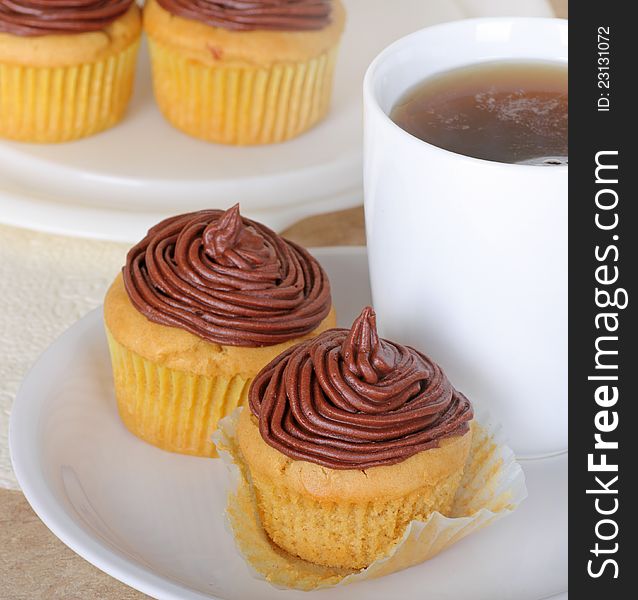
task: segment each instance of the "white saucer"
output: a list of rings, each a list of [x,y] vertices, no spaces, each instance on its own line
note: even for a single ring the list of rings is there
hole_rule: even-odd
[[[468,0],[394,0],[390,9],[387,0],[344,0],[349,16],[340,51],[332,108],[328,118],[310,132],[290,142],[263,147],[241,148],[210,144],[190,138],[169,126],[162,118],[152,96],[148,55],[145,48],[140,53],[135,95],[126,119],[117,127],[91,138],[60,145],[34,145],[0,141],[0,222],[62,234],[132,242],[142,238],[148,228],[165,216],[215,206],[224,208],[241,201],[243,213],[278,230],[307,215],[361,204],[362,142],[361,86],[366,66],[382,48],[406,33],[437,22],[485,14]],[[530,0],[514,12],[533,15],[543,13],[544,0]]]
[[[62,335],[41,357],[26,378],[14,404],[10,425],[10,446],[15,473],[29,502],[42,520],[67,546],[110,575],[158,599],[182,600],[203,599],[243,600],[308,599],[309,594],[290,590],[283,591],[255,578],[237,551],[223,517],[225,501],[222,485],[226,474],[220,460],[194,458],[164,452],[137,439],[120,423],[114,399],[108,353],[99,310],[93,311]],[[411,598],[470,600],[539,600],[567,590],[567,455],[523,463],[529,496],[514,514],[462,541],[429,562],[377,580],[311,593],[316,600]],[[334,248],[314,251],[330,275],[340,324],[347,325],[370,300],[365,251],[359,248]]]

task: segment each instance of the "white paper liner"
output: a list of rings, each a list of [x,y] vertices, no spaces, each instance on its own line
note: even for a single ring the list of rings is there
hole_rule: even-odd
[[[272,543],[261,525],[249,473],[237,444],[235,434],[241,407],[220,421],[213,438],[220,456],[230,473],[226,516],[239,550],[258,577],[278,587],[310,590],[345,584],[389,574],[428,560],[459,540],[511,513],[527,496],[524,474],[511,449],[504,444],[500,428],[490,424],[487,416],[473,421],[473,440],[467,465],[449,517],[435,512],[425,521],[412,521],[401,538],[386,557],[377,560],[363,570],[355,571],[315,565],[291,555]]]

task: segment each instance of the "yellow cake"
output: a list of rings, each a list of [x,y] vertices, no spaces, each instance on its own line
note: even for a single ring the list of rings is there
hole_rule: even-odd
[[[302,18],[283,25],[258,15],[248,22],[241,12],[255,12],[258,1],[250,9],[225,9],[228,2],[156,0],[147,0],[144,11],[144,27],[148,35],[152,62],[155,97],[162,112],[169,122],[189,135],[219,143],[249,145],[284,141],[303,133],[325,116],[329,109],[338,45],[345,21],[345,12],[339,0],[313,0],[310,4],[321,5],[326,14],[319,19]],[[289,5],[305,4],[308,0],[289,0]]]
[[[141,33],[141,12],[133,0],[77,0],[72,7],[56,7],[42,9],[36,14],[25,15],[17,9],[29,10],[33,3],[29,0],[14,0],[10,9],[0,2],[0,20],[0,137],[27,142],[63,142],[91,135],[114,125],[122,119],[132,92],[137,52]]]
[[[448,513],[458,488],[470,450],[472,434],[469,423],[473,415],[470,402],[453,388],[438,366],[416,350],[377,338],[374,313],[367,307],[349,330],[335,328],[286,352],[256,376],[249,392],[249,409],[242,410],[237,429],[237,442],[250,475],[262,524],[271,541],[290,554],[319,565],[348,569],[361,569],[387,554],[403,535],[410,520],[425,520],[432,512]]]
[[[262,225],[240,217],[237,206],[227,211],[202,211],[168,219],[149,231],[147,237],[129,252],[126,265],[107,293],[104,306],[105,325],[111,354],[116,396],[121,417],[128,429],[147,442],[169,451],[202,456],[216,456],[211,438],[218,420],[245,402],[250,382],[257,372],[288,347],[336,325],[329,284],[323,268],[306,251],[280,237]],[[208,278],[208,283],[193,285],[193,274],[199,265],[200,278]],[[168,276],[153,270],[175,267]],[[198,305],[189,304],[186,298],[200,296]],[[163,248],[161,258],[155,254],[158,247]]]

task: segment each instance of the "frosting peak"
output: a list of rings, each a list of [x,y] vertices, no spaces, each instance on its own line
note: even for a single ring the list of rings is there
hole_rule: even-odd
[[[205,229],[203,233],[203,240],[205,252],[213,258],[218,260],[223,258],[227,251],[234,249],[238,243],[241,234],[244,229],[239,213],[239,205],[236,204],[221,215],[218,221],[210,223]]]
[[[218,263],[227,266],[243,270],[250,270],[269,265],[272,267],[273,283],[279,274],[280,264],[272,246],[268,245],[265,238],[257,233],[254,229],[243,222],[239,212],[239,204],[236,204],[221,215],[219,219],[210,223],[204,230],[202,236],[205,253]]]
[[[341,347],[341,354],[345,364],[350,372],[361,378],[368,383],[376,383],[386,375],[390,373],[394,367],[396,356],[391,347],[379,339],[376,326],[376,315],[372,307],[366,307],[354,322]]]
[[[255,378],[249,391],[249,407],[259,421],[260,432],[265,442],[291,458],[312,462],[334,469],[361,469],[400,462],[413,455],[438,445],[441,439],[466,433],[473,415],[471,404],[462,394],[456,391],[438,365],[417,350],[377,337],[374,311],[368,306],[349,329],[332,329],[285,352],[264,368]]]
[[[157,0],[161,7],[174,15],[199,21],[211,26],[240,31],[263,30],[297,31],[321,29],[329,25],[332,8],[332,0]]]
[[[0,0],[0,32],[23,36],[37,36],[53,34],[83,33],[102,30],[112,22],[126,13],[133,4],[133,0]]]
[[[208,341],[225,345],[255,347],[273,345],[308,334],[318,327],[331,310],[331,297],[328,279],[320,265],[306,250],[282,238],[261,224],[242,217],[237,205],[227,211],[205,210],[166,219],[151,229],[143,240],[129,251],[123,273],[126,290],[133,305],[150,320],[160,324],[184,329]]]

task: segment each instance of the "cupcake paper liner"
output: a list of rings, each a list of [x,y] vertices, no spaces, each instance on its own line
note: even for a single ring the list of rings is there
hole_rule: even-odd
[[[401,538],[384,558],[376,560],[366,568],[358,571],[325,567],[307,562],[286,552],[272,543],[261,524],[249,471],[235,438],[239,409],[220,421],[214,437],[220,456],[227,465],[230,475],[226,517],[240,551],[257,576],[276,586],[304,590],[310,590],[351,583],[392,573],[428,560],[464,537],[510,514],[527,496],[524,474],[513,453],[503,442],[499,427],[492,425],[487,417],[475,419],[472,447],[461,482],[448,517],[434,511],[427,520],[410,522]]]
[[[34,67],[0,62],[0,136],[18,141],[51,143],[68,141],[88,136],[113,126],[122,119],[132,93],[139,40],[121,51],[101,61],[64,67]]]
[[[333,76],[337,55],[337,47],[304,63],[281,63],[266,67],[255,66],[209,65],[186,58],[179,51],[150,38],[149,43],[151,56],[155,97],[164,117],[177,128],[192,136],[219,143],[242,145],[265,144],[284,141],[298,135],[318,122],[328,111],[331,97]]]
[[[321,563],[328,557],[332,566],[363,567],[370,564],[377,556],[385,555],[392,546],[397,531],[402,532],[410,521],[418,515],[430,514],[436,509],[446,513],[450,508],[462,474],[459,470],[439,482],[436,488],[425,486],[398,497],[380,497],[372,501],[348,502],[332,501],[327,509],[325,503],[281,485],[279,480],[251,473],[252,488],[257,490],[256,497],[261,510],[261,523],[269,538],[280,548],[307,561]]]
[[[117,342],[107,330],[107,336],[111,357],[119,413],[126,427],[137,436],[149,443],[168,451],[199,456],[213,457],[217,456],[211,436],[221,418],[229,414],[246,400],[250,379],[239,376],[229,377],[222,376],[208,377],[167,368],[148,360],[129,350]]]

